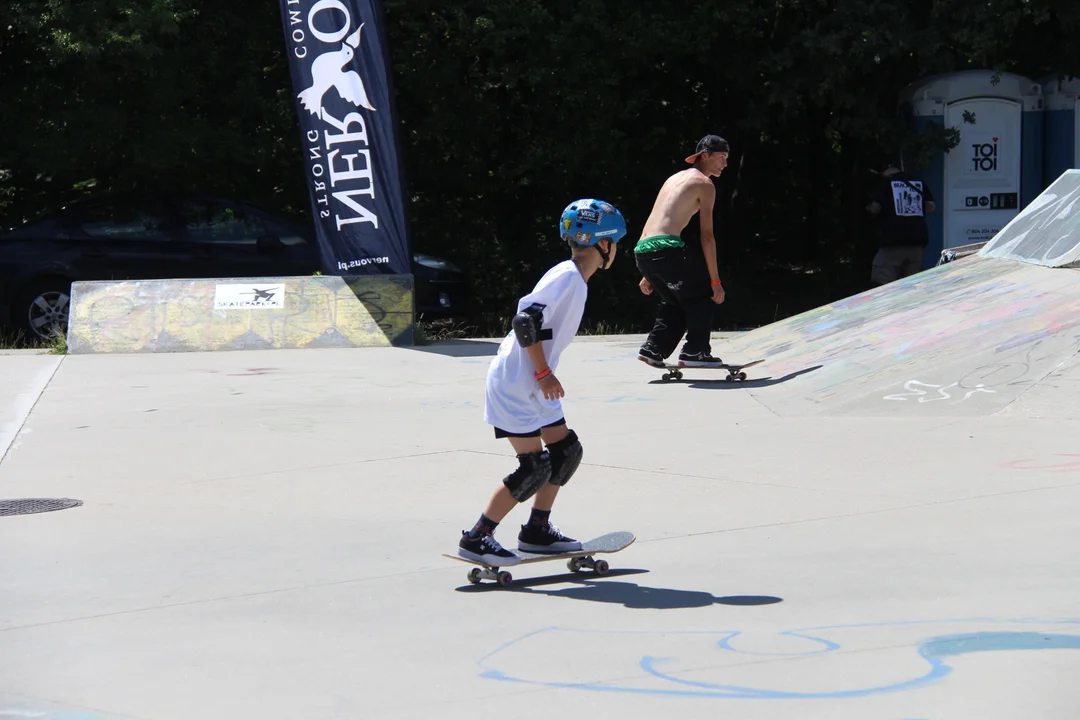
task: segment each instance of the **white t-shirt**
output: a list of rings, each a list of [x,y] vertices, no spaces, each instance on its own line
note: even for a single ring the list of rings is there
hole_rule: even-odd
[[[513,433],[530,432],[563,417],[560,400],[546,400],[535,377],[536,370],[526,349],[521,347],[512,328],[502,342],[497,354],[490,364],[487,377],[484,422]],[[540,341],[550,369],[555,372],[562,353],[577,334],[587,298],[587,284],[571,259],[553,266],[539,281],[532,292],[518,300],[517,313],[534,304],[544,305],[542,329],[551,331],[552,339]]]

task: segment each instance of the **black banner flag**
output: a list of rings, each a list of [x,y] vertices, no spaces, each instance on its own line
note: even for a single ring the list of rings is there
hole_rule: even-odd
[[[280,0],[292,81],[302,137],[310,201],[325,275],[412,274],[404,204],[405,193],[398,140],[389,56],[378,0]]]

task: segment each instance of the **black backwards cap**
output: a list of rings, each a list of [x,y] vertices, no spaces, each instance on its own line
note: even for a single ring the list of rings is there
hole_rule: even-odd
[[[710,134],[705,136],[698,141],[694,154],[687,157],[685,161],[689,164],[693,165],[701,154],[705,152],[730,152],[729,145],[725,139],[717,135]]]

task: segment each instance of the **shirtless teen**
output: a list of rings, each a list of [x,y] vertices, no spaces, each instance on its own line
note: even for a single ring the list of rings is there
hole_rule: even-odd
[[[694,167],[673,174],[663,184],[634,251],[636,264],[642,275],[640,290],[648,296],[655,291],[661,301],[653,328],[639,352],[638,359],[657,367],[662,367],[666,358],[671,355],[685,332],[686,341],[678,358],[678,365],[684,367],[715,367],[723,364],[720,359],[711,356],[710,336],[714,305],[724,302],[725,294],[718,276],[715,240],[712,225],[715,189],[711,178],[719,176],[726,167],[729,150],[727,141],[716,135],[707,135],[698,142],[695,153],[685,160]],[[695,213],[699,214],[701,245],[708,270],[708,278],[688,261],[687,248],[680,235]]]

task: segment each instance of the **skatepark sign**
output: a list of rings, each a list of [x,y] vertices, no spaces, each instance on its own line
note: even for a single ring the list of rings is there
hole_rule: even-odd
[[[214,310],[284,309],[285,288],[283,284],[247,285],[241,284],[215,285],[214,302]]]

